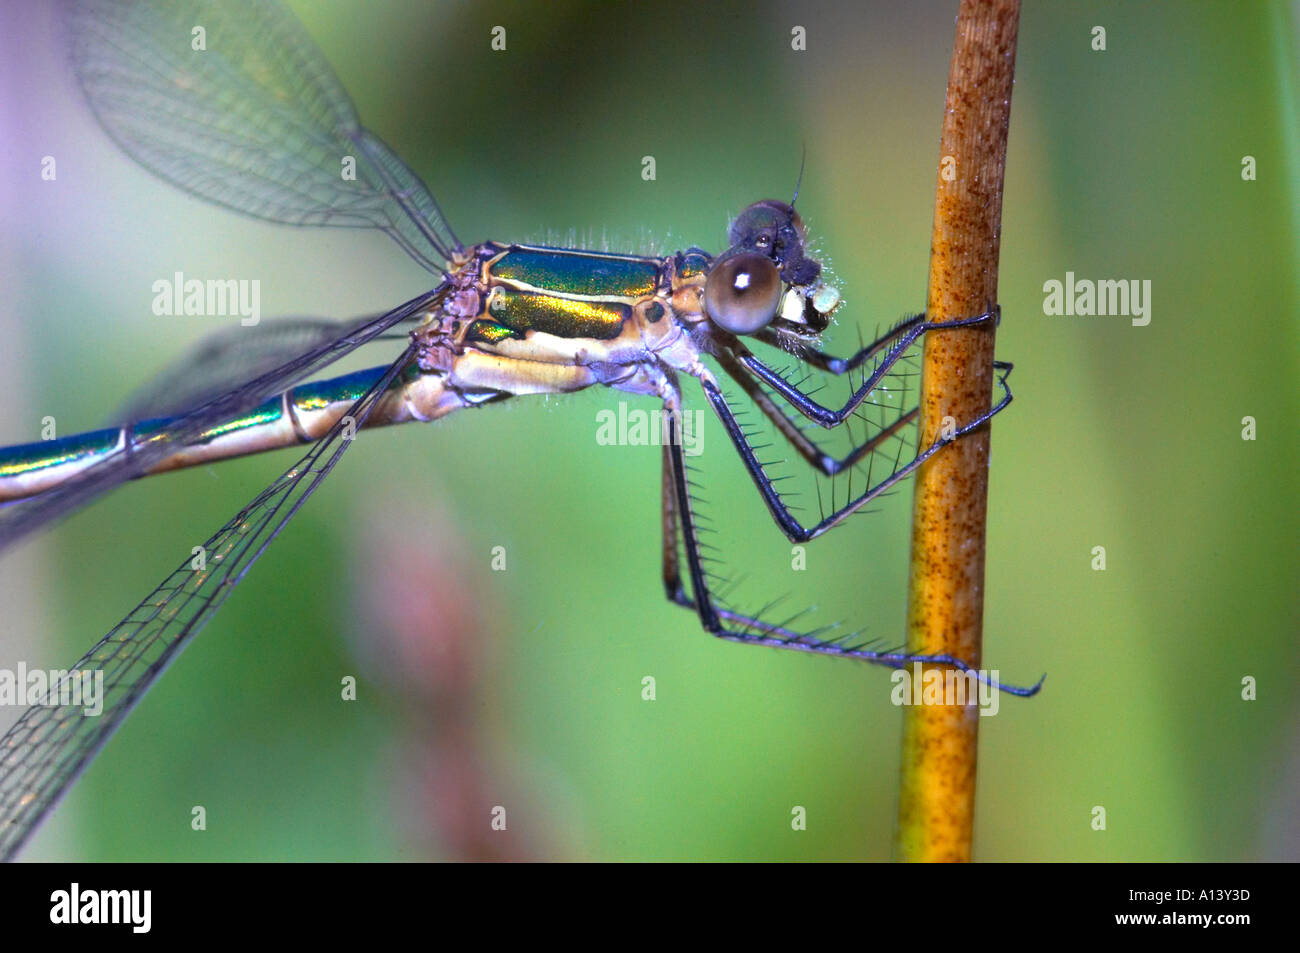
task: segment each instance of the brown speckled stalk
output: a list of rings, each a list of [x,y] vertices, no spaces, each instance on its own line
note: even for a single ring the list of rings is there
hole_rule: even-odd
[[[927,313],[932,321],[982,314],[996,299],[1004,170],[1020,0],[961,0],[945,107],[933,229]],[[981,657],[989,437],[987,426],[940,451],[918,471],[914,503],[908,625],[908,650],[926,654],[950,653],[978,667]],[[904,707],[897,855],[903,861],[969,861],[971,857],[979,706],[914,706]],[[990,409],[995,332],[992,326],[929,333],[924,340],[919,447],[930,445],[949,416],[960,426]]]

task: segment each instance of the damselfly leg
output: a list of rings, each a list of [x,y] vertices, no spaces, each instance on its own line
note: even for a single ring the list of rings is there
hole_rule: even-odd
[[[738,356],[745,349],[738,344],[717,350],[715,357],[723,369],[805,460],[823,475],[831,476],[849,469],[893,438],[917,418],[917,408],[899,408],[894,419],[876,424],[874,435],[842,457],[837,457],[821,448],[794,419],[777,405]],[[904,320],[869,344],[862,347],[851,358],[836,358],[808,345],[776,337],[767,329],[754,336],[773,347],[780,347],[816,370],[838,375],[850,374],[871,358],[881,354],[864,383],[872,383],[876,386],[891,373],[910,348],[925,332],[924,315],[915,315]],[[995,316],[995,311],[950,325],[960,327],[980,324]],[[849,410],[855,410],[870,402],[871,386],[867,388]],[[789,388],[798,386],[786,381]]]
[[[862,349],[850,359],[837,359],[810,347],[795,349],[795,356],[817,368],[837,375],[851,372],[884,348],[888,348],[871,372],[853,392],[845,404],[836,410],[822,405],[778,372],[768,366],[742,346],[735,349],[737,360],[808,419],[825,428],[835,427],[846,421],[880,383],[909,348],[928,332],[971,327],[998,321],[1000,310],[993,308],[980,315],[946,321],[926,321],[923,314],[908,319],[888,334]],[[787,346],[781,339],[761,333],[756,338],[779,347]],[[981,420],[971,424],[977,427]]]
[[[948,655],[918,655],[895,649],[872,648],[873,642],[853,643],[850,635],[829,637],[834,625],[801,632],[790,627],[804,612],[777,623],[717,606],[709,586],[692,506],[690,484],[681,443],[679,405],[671,398],[664,407],[668,439],[663,449],[662,510],[663,543],[662,566],[666,597],[673,603],[696,612],[705,631],[724,640],[852,658],[896,668],[918,663],[944,664],[985,677],[961,659]],[[940,439],[890,475],[810,529],[804,529],[790,513],[755,457],[729,408],[715,386],[705,380],[704,388],[778,523],[791,539],[812,539],[899,482],[942,447],[977,428],[1009,403],[1012,396],[1006,380],[1012,366],[999,361],[996,365],[1003,396],[989,413],[958,429],[955,434]],[[1041,688],[1041,680],[1028,688],[1000,683],[999,688],[1014,695],[1031,696]],[[691,589],[688,594],[682,578],[678,549],[679,541],[685,554]]]
[[[915,421],[918,412],[916,408],[902,410],[894,420],[876,428],[876,433],[863,443],[855,446],[844,457],[837,457],[812,440],[801,426],[778,406],[743,365],[731,353],[721,352],[716,356],[723,369],[768,419],[782,436],[809,465],[825,476],[833,476],[856,465],[869,454],[879,449],[890,440],[899,435],[903,428]]]
[[[882,401],[877,405],[894,411],[873,426],[873,435],[840,458],[819,447],[759,382],[769,385],[803,415],[824,427],[834,428],[850,421],[878,389],[898,396],[886,386],[887,377],[896,383],[899,362],[928,331],[975,327],[998,319],[998,310],[994,307],[976,317],[929,323],[920,315],[907,319],[848,358],[837,358],[773,332],[765,342],[783,348],[814,369],[837,375],[849,374],[874,359],[871,369],[845,405],[836,411],[825,407],[751,354],[736,338],[712,352],[720,365],[804,460],[827,477],[850,469],[897,440],[888,475],[873,482],[868,466],[868,488],[806,527],[794,514],[756,454],[753,443],[715,381],[707,374],[698,375],[705,395],[759,491],[774,520],[791,541],[803,542],[816,538],[901,482],[944,446],[974,431],[1011,403],[1010,363],[996,362],[994,367],[1001,394],[989,411],[946,432],[906,460],[903,455],[906,443],[901,432],[917,418],[918,408]],[[717,605],[710,587],[692,506],[690,482],[680,442],[680,400],[675,389],[664,402],[671,432],[663,450],[663,579],[668,600],[696,612],[703,627],[717,638],[854,658],[894,667],[920,662],[945,664],[970,672],[967,662],[950,656],[920,656],[867,643],[852,644],[850,636],[831,637],[832,627],[800,632],[790,627],[804,612],[778,623],[761,618],[765,613],[743,614]],[[678,545],[685,554],[690,586],[689,594],[682,577]],[[1012,694],[1031,695],[1039,689],[1037,685],[1026,688],[1003,686]]]
[[[915,471],[923,462],[942,448],[982,425],[1011,402],[1012,396],[1007,379],[1013,366],[1006,362],[994,362],[1003,396],[987,413],[939,437],[905,464],[897,462],[890,475],[809,527],[805,527],[792,513],[769,477],[721,391],[710,381],[701,381],[706,396],[749,472],[776,522],[792,542],[803,542],[816,538]]]

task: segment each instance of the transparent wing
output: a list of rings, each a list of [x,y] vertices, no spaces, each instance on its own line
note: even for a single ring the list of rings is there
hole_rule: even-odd
[[[181,447],[198,439],[203,433],[216,424],[236,418],[383,334],[387,330],[427,308],[448,286],[444,283],[381,316],[345,330],[342,334],[297,355],[282,364],[210,400],[157,430],[151,430],[147,440],[136,440],[48,492],[0,507],[0,551],[59,517],[92,501],[99,495],[129,479],[143,475]]]
[[[78,662],[58,686],[52,687],[44,702],[29,708],[0,741],[0,859],[10,859],[107,741],[148,688],[210,618],[259,557],[335,465],[352,441],[344,436],[343,419],[308,452],[205,543],[200,557],[191,555]],[[348,412],[359,428],[381,396],[414,355],[411,347]],[[102,712],[95,716],[85,715],[84,696],[73,691],[102,672]]]
[[[188,192],[251,216],[288,224],[378,228],[393,237],[413,259],[439,275],[453,252],[462,248],[425,185],[382,141],[361,126],[355,108],[326,61],[294,16],[273,0],[67,0],[73,67],[95,115],[112,138],[141,165]]]
[[[262,322],[253,327],[232,327],[213,333],[138,390],[106,423],[119,425],[125,422],[177,415],[206,403],[229,390],[232,381],[250,381],[272,371],[297,357],[348,335],[377,317],[372,316],[348,321],[319,318],[291,317]]]

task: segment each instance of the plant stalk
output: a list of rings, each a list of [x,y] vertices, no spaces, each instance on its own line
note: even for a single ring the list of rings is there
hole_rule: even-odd
[[[961,0],[942,129],[926,312],[931,321],[982,314],[996,302],[1004,172],[1020,0]],[[951,654],[978,668],[981,663],[989,437],[987,425],[939,451],[918,470],[913,514],[907,645],[912,654]],[[897,857],[903,861],[970,861],[972,850],[979,705],[914,705],[904,706]],[[923,344],[919,447],[929,446],[942,432],[946,416],[959,427],[989,410],[993,383],[994,325],[927,333]]]

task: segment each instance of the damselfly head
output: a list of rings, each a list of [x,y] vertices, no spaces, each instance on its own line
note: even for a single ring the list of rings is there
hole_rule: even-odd
[[[821,273],[820,263],[805,256],[806,233],[801,216],[793,207],[779,200],[768,199],[757,202],[747,207],[733,223],[729,231],[730,248],[727,254],[750,251],[765,255],[775,264],[783,281],[792,285],[811,285]]]
[[[800,318],[792,323],[807,327],[811,333],[820,333],[829,321],[829,311],[823,316],[813,307],[812,298],[820,286],[821,264],[805,255],[805,230],[801,217],[793,207],[781,201],[769,199],[756,202],[745,209],[729,227],[729,249],[714,260],[705,285],[705,302],[709,317],[715,324],[734,334],[752,334],[768,326],[780,314],[786,324],[785,312],[798,308]],[[814,320],[803,317],[805,302]]]

